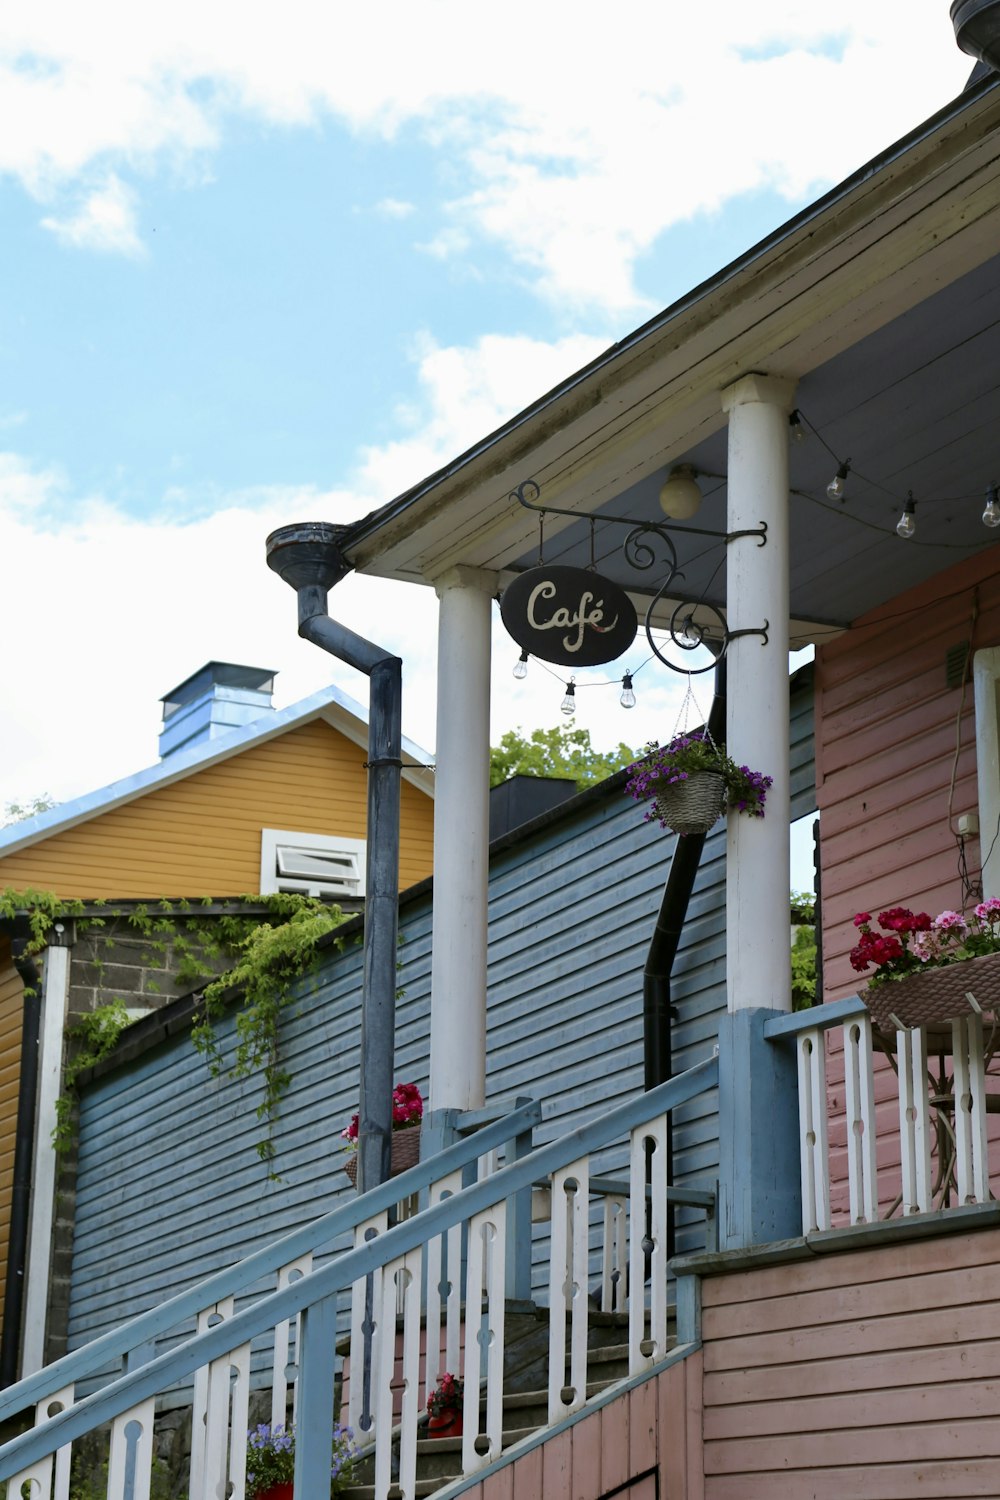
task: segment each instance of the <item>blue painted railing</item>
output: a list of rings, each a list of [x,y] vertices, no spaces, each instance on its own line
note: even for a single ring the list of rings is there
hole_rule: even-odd
[[[499,1302],[500,1344],[502,1348],[504,1205],[515,1202],[541,1180],[551,1180],[561,1208],[553,1217],[553,1244],[575,1201],[586,1217],[588,1157],[626,1136],[630,1140],[631,1266],[633,1288],[642,1287],[644,1262],[652,1265],[650,1334],[647,1338],[645,1298],[639,1291],[629,1301],[632,1371],[666,1354],[666,1170],[654,1172],[652,1216],[647,1225],[646,1188],[647,1150],[652,1143],[656,1163],[665,1163],[670,1111],[718,1084],[718,1064],[715,1057],[463,1188],[454,1175],[461,1167],[522,1130],[538,1106],[524,1107],[361,1198],[134,1321],[125,1333],[108,1335],[4,1393],[6,1412],[18,1411],[157,1336],[207,1303],[228,1295],[353,1225],[356,1247],[123,1375],[97,1392],[47,1418],[0,1449],[0,1481],[30,1477],[59,1450],[93,1430],[128,1417],[128,1426],[151,1431],[153,1398],[218,1361],[228,1389],[230,1361],[255,1338],[272,1334],[277,1325],[298,1318],[295,1494],[315,1496],[328,1490],[337,1354],[338,1293],[384,1274],[387,1291],[381,1323],[390,1330],[381,1365],[384,1388],[389,1390],[396,1322],[389,1266],[404,1267],[398,1285],[421,1286],[421,1248],[469,1225],[470,1264],[474,1239],[481,1244],[487,1301]],[[479,1339],[466,1340],[466,1473],[489,1462],[500,1453],[498,1433],[484,1455],[475,1446],[480,1384],[478,1376]],[[574,1329],[587,1315],[586,1234],[582,1262],[573,1263],[575,1237],[571,1234],[566,1261],[552,1267],[551,1287],[575,1289],[567,1314]],[[454,1191],[392,1228],[367,1231],[398,1200],[445,1178],[456,1184]],[[403,1402],[403,1454],[415,1452],[415,1419],[416,1379]],[[389,1445],[391,1423],[376,1431],[376,1494],[389,1492],[388,1457],[382,1458],[378,1444]],[[567,1347],[550,1346],[550,1394],[564,1385]],[[489,1261],[500,1266],[499,1285],[489,1289]],[[492,1385],[487,1392],[487,1422],[497,1405]],[[469,1306],[479,1306],[479,1290],[469,1281]],[[233,1487],[234,1500],[242,1500],[242,1471]],[[403,1323],[412,1326],[412,1299],[403,1312]],[[114,1493],[130,1500],[129,1484]]]
[[[287,1265],[332,1244],[337,1238],[353,1233],[359,1223],[395,1206],[404,1198],[427,1190],[431,1181],[472,1164],[483,1155],[531,1131],[541,1121],[541,1105],[533,1099],[510,1108],[446,1150],[363,1195],[354,1195],[342,1205],[173,1297],[0,1392],[0,1423],[61,1391],[107,1369],[116,1361],[124,1364],[137,1351],[184,1328],[205,1309],[249,1289]],[[505,1108],[498,1105],[491,1114]]]

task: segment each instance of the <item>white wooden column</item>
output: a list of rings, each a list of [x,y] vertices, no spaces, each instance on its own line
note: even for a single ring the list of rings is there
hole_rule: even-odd
[[[430,1088],[432,1110],[480,1108],[485,1101],[487,890],[488,872],[490,671],[491,659],[491,601],[497,586],[497,575],[459,566],[434,582],[439,599],[438,686],[435,789]]]
[[[26,1272],[21,1365],[22,1378],[43,1367],[53,1239],[57,1161],[53,1140],[56,1118],[56,1103],[61,1091],[63,1050],[69,988],[71,949],[61,923],[44,955],[41,994],[40,1041],[37,1063],[39,1073]],[[37,1060],[24,1057],[21,1066],[33,1066]]]
[[[767,624],[768,640],[754,633],[732,641],[728,650],[727,691],[727,748],[736,761],[774,777],[763,819],[730,813],[728,821],[727,864],[727,991],[729,1012],[747,1008],[791,1009],[788,915],[790,884],[789,831],[789,680],[788,659],[789,568],[788,420],[796,383],[769,375],[747,375],[722,392],[722,406],[729,416],[728,475],[728,531],[768,526],[765,547],[749,536],[727,543],[727,613],[729,631],[755,630]]]

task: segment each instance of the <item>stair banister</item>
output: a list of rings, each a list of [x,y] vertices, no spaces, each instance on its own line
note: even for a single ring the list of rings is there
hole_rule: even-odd
[[[437,1155],[363,1195],[352,1195],[347,1202],[240,1261],[216,1273],[65,1356],[0,1393],[0,1421],[4,1421],[126,1356],[133,1349],[167,1333],[183,1320],[195,1319],[204,1309],[243,1290],[342,1234],[350,1234],[361,1220],[390,1209],[403,1198],[426,1189],[435,1178],[468,1165],[479,1156],[532,1129],[541,1121],[541,1109],[538,1101],[528,1101],[483,1126]]]
[[[278,1322],[303,1314],[301,1357],[302,1388],[318,1427],[303,1423],[301,1453],[307,1472],[320,1473],[323,1460],[328,1466],[332,1415],[331,1309],[335,1309],[338,1291],[462,1222],[589,1154],[619,1135],[673,1110],[718,1084],[718,1059],[713,1057],[656,1088],[587,1123],[401,1223],[220,1323],[189,1339],[17,1437],[0,1449],[0,1482],[7,1480],[93,1429],[106,1424],[174,1384],[187,1380],[197,1368],[272,1330]],[[475,1138],[425,1161],[385,1186],[391,1198],[454,1167],[464,1147],[484,1144]],[[509,1117],[497,1125],[501,1141],[509,1130]],[[330,1383],[322,1402],[316,1392],[329,1375]],[[28,1403],[22,1393],[17,1410]]]

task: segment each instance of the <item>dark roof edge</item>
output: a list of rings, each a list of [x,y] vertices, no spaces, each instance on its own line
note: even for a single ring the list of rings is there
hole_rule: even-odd
[[[994,73],[969,86],[952,101],[739,256],[622,339],[448,463],[390,501],[348,526],[341,545],[345,553],[375,535],[386,522],[405,512],[416,501],[540,413],[620,356],[638,345],[782,243],[864,183],[931,136],[938,128],[957,118],[995,88],[1000,87],[1000,78]]]

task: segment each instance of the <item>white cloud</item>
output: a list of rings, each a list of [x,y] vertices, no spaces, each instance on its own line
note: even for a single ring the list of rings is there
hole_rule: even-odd
[[[513,0],[487,36],[480,11],[459,0],[347,8],[296,0],[275,9],[183,0],[152,10],[121,0],[97,0],[84,8],[67,0],[41,0],[0,15],[0,166],[47,203],[97,171],[146,172],[216,149],[236,115],[294,128],[329,117],[388,142],[405,126],[416,127],[461,187],[451,190],[440,231],[428,241],[436,253],[465,254],[475,237],[494,239],[544,295],[619,312],[637,307],[634,264],[670,225],[766,185],[792,199],[846,174],[958,92],[971,66],[956,50],[944,0],[844,0],[833,13],[809,0],[718,0],[709,31],[700,9],[629,0],[612,17],[598,0],[556,0],[544,7]]]
[[[411,202],[391,197],[387,197],[380,200],[375,206],[376,212],[386,218],[400,220],[408,217],[416,211],[416,206]]]
[[[356,469],[339,488],[262,486],[230,494],[170,488],[152,517],[126,515],[101,495],[78,493],[65,472],[33,466],[15,452],[0,452],[0,556],[11,560],[0,596],[0,638],[12,641],[31,620],[31,650],[8,652],[0,714],[0,805],[45,791],[66,800],[155,761],[159,697],[211,658],[280,669],[277,700],[283,706],[331,681],[365,702],[367,680],[297,637],[293,594],[265,565],[264,543],[269,530],[298,520],[354,520],[441,464],[595,353],[595,341],[573,337],[551,346],[525,338],[490,337],[466,348],[440,348],[428,341],[415,352],[419,395],[414,407],[400,416],[410,435],[361,455]],[[350,574],[331,595],[331,612],[361,634],[398,650],[404,661],[404,730],[413,740],[432,748],[435,735],[436,600],[430,589]],[[543,686],[541,676],[526,688],[510,679],[504,637],[498,652],[496,733],[523,721],[523,708]],[[37,609],[39,581],[56,609]]]
[[[144,247],[137,231],[135,215],[135,194],[115,174],[111,174],[103,185],[89,194],[78,211],[70,217],[61,219],[49,216],[42,219],[42,226],[54,233],[61,241],[76,248],[119,253],[134,257],[144,254]]]

